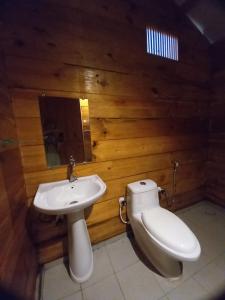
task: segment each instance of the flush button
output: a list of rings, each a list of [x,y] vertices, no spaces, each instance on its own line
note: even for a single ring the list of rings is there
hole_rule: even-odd
[[[146,182],[141,181],[140,184],[142,185],[146,185]]]

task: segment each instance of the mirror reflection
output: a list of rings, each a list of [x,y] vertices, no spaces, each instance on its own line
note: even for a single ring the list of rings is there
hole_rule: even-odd
[[[76,162],[81,163],[91,161],[91,142],[90,129],[89,114],[88,99],[79,99],[56,97],[45,97],[39,97],[39,103],[41,120],[45,150],[47,163],[49,167],[57,166],[67,164],[71,155],[74,157]]]

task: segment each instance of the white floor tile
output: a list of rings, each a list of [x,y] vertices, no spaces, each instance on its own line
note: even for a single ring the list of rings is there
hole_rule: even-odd
[[[164,294],[153,274],[143,263],[139,261],[135,264],[131,266],[116,274],[119,280],[121,288],[125,296],[126,300],[150,300],[157,299],[163,296]]]
[[[43,269],[41,300],[84,300],[123,300],[157,300],[172,300],[176,299],[183,300],[193,300],[198,299],[210,300],[225,287],[225,210],[217,206],[206,201],[177,212],[178,216],[183,219],[198,238],[202,248],[202,254],[200,258],[197,262],[183,262],[183,275],[181,279],[177,281],[171,281],[155,274],[142,263],[137,256],[125,233],[98,244],[94,246],[94,270],[93,274],[89,280],[81,285],[73,282],[70,278],[63,263],[64,259],[60,259],[45,265]],[[83,297],[82,295],[81,286],[83,290]]]
[[[189,210],[183,213],[183,216],[186,221],[192,223],[192,222],[205,228],[208,228],[209,224],[215,222],[220,218],[222,218],[221,211],[223,212],[223,208],[222,210],[220,210],[213,206],[209,205],[201,205],[193,209]]]
[[[191,218],[190,215],[190,211],[186,212],[182,212],[182,213],[178,211],[177,213],[176,211],[176,215],[192,230],[194,229],[192,228],[195,224]]]
[[[225,245],[225,233],[224,235],[225,229],[225,218],[218,218],[217,221],[210,225],[212,226],[210,226],[211,232],[210,230],[211,235],[218,236],[218,237]]]
[[[69,295],[70,295],[80,290],[80,286],[79,284],[72,281],[70,277],[64,264],[61,263],[51,268],[48,268],[44,273],[43,277],[42,296],[42,300],[57,300]]]
[[[186,276],[184,277],[188,278],[195,274],[196,273],[200,270],[209,262],[209,258],[203,253],[201,253],[200,258],[196,261],[192,262],[186,261],[188,262],[183,262],[183,269]]]
[[[170,292],[167,296],[169,299],[170,300],[206,300],[207,294],[204,288],[200,286],[197,282],[192,279],[187,279],[189,280],[184,281],[180,286]]]
[[[127,232],[123,232],[125,233],[120,234],[109,239],[105,240],[105,245],[108,245],[122,239],[127,238]]]
[[[154,275],[164,292],[167,293],[175,288],[176,288],[182,284],[185,281],[196,273],[204,267],[207,261],[204,257],[200,257],[200,258],[198,261],[194,262],[183,262],[183,273],[179,280],[171,280],[163,277],[159,275],[154,273]]]
[[[214,222],[209,223],[207,227],[202,227],[199,225],[194,226],[194,229],[199,236],[199,238],[208,243],[211,243],[211,241],[218,243],[223,243],[224,246],[225,242],[225,237],[224,233],[225,227],[225,219],[218,217],[218,219]]]
[[[198,222],[189,221],[188,225],[193,232],[195,234],[199,241],[202,249],[202,257],[201,259],[206,263],[210,262],[211,261],[225,250],[225,234],[224,236],[225,221],[223,217],[221,217],[221,214],[217,213],[216,216],[216,221],[212,221],[207,224],[207,226],[202,226],[201,222],[197,223]],[[189,210],[189,217],[191,217],[194,213],[197,221],[197,219],[201,220],[202,216],[202,212],[201,211],[204,207],[200,206],[202,207],[198,207],[198,214],[196,214],[196,209],[195,211]],[[180,218],[185,220],[184,214],[182,214]],[[215,210],[213,207],[213,214]]]
[[[115,275],[111,275],[113,276],[108,277],[104,280],[100,281],[100,282],[89,287],[83,290],[84,298],[86,300],[124,300],[120,287],[116,279]]]
[[[225,249],[223,254],[218,256],[213,262],[219,269],[225,273]]]
[[[209,261],[211,261],[219,255],[221,255],[225,249],[225,242],[222,241],[222,237],[221,239],[220,236],[219,232],[214,234],[210,233],[210,228],[208,231],[200,233],[197,234],[201,247],[202,251],[202,255],[205,257],[205,261],[211,262]],[[198,230],[194,231],[197,232],[197,231]]]
[[[59,300],[83,300],[82,294],[81,291],[78,292],[62,299]]]
[[[185,280],[183,276],[180,279],[176,280],[171,280],[154,273],[154,275],[157,281],[164,292],[167,293],[172,290],[178,286]]]
[[[154,274],[154,275],[158,282],[161,287],[165,293],[167,293],[180,285],[186,280],[189,278],[203,266],[205,264],[197,262],[191,263],[193,262],[184,262],[183,265],[183,272],[179,279],[175,280],[172,280],[161,276],[155,273]]]
[[[82,288],[85,288],[94,284],[101,280],[105,279],[108,276],[112,274],[113,274],[113,269],[110,262],[109,258],[106,252],[105,246],[102,246],[104,247],[94,250],[93,254],[94,258],[94,270],[92,275],[89,280],[83,283],[82,284]]]
[[[223,217],[225,218],[225,209],[222,207],[218,205],[208,201],[204,201],[202,202],[201,202],[205,208],[209,211],[215,211]]]
[[[106,249],[109,255],[114,271],[117,272],[137,262],[139,259],[136,254],[128,238],[123,238],[113,243],[106,245]]]
[[[216,264],[217,263],[210,263],[201,270],[196,274],[193,277],[196,281],[204,287],[208,292],[212,293],[216,293],[221,291],[225,286],[225,272],[218,268]]]

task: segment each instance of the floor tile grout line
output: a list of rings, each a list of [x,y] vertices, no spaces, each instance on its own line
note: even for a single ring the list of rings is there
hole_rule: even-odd
[[[68,294],[54,300],[63,300],[68,297],[75,295],[77,293],[81,292],[81,289],[80,289],[76,291],[75,290],[72,294]],[[47,298],[46,300],[48,300]]]
[[[167,295],[173,290],[177,289],[179,286],[188,280],[190,280],[192,278],[196,282],[207,292],[209,292],[209,290],[208,290],[199,282],[194,277],[194,276],[210,264],[220,256],[222,255],[222,251],[221,253],[217,255],[217,256],[213,258],[208,262],[201,267],[196,271],[189,276],[177,286],[173,288],[165,294]],[[218,266],[217,268],[219,269]]]
[[[102,245],[100,248],[95,249],[98,250],[102,248],[105,248],[105,251],[108,259],[110,263],[110,265],[112,269],[113,273],[108,275],[102,279],[99,280],[89,286],[84,288],[84,286],[83,288],[81,284],[81,288],[83,299],[84,300],[85,300],[83,294],[84,290],[97,284],[107,279],[113,275],[115,276],[113,277],[115,277],[120,289],[122,295],[124,299],[125,300],[126,300],[126,298],[124,294],[118,279],[116,275],[116,273],[113,267],[113,265],[111,259],[107,250],[106,247],[107,244]],[[117,240],[114,242],[111,243],[115,243],[120,240],[124,238],[122,237],[122,238]]]
[[[122,295],[124,299],[124,300],[128,300],[127,299],[125,295],[119,280],[116,273],[114,275],[118,284]]]
[[[115,277],[120,288],[122,294],[125,300],[127,300],[127,299],[124,293],[118,277],[118,273],[119,273],[136,264],[140,263],[141,261],[137,255],[136,254],[137,258],[137,261],[128,265],[120,270],[118,271],[117,271],[114,269],[112,261],[108,251],[107,252],[107,248],[106,250],[107,254],[113,269],[113,274],[114,272]],[[159,284],[155,278],[154,279],[161,290],[164,296],[165,296],[165,292],[164,291]],[[128,241],[130,241],[128,237],[127,236]],[[162,298],[161,296],[159,299]]]
[[[135,254],[137,257],[137,261],[135,261],[135,262],[130,264],[126,266],[120,270],[118,271],[114,270],[113,264],[110,256],[107,250],[107,247],[106,249],[107,255],[110,261],[113,271],[115,274],[120,272],[133,265],[140,261],[139,257],[136,255],[136,253],[134,250]],[[129,242],[129,238],[127,238],[128,240]]]
[[[82,300],[85,300],[86,297],[84,297],[84,292],[81,287],[81,292]]]
[[[113,273],[108,275],[102,279],[100,279],[90,285],[86,287],[83,287],[81,283],[81,289],[82,291],[102,281],[111,276],[116,274],[116,272],[113,267],[113,265],[111,259],[107,250],[107,245],[109,245],[117,242],[123,239],[129,239],[125,236],[123,236],[117,240],[113,241],[112,243],[100,245],[102,246],[93,250],[96,251],[100,249],[104,248],[107,256],[109,260],[111,268],[112,268]],[[128,266],[127,267],[128,267],[136,263],[136,262],[132,264],[131,264]],[[126,267],[120,270],[120,271],[124,270]],[[139,259],[138,260],[139,262]]]
[[[177,289],[183,284],[189,280],[192,279],[194,279],[193,276],[190,276],[185,279],[178,285],[167,292],[166,293],[165,295],[167,296],[173,291]],[[196,280],[195,281],[198,283]],[[200,286],[202,287],[201,284]]]
[[[114,269],[111,258],[107,250],[107,246],[106,248],[106,252],[111,265],[113,270],[113,273],[119,286],[121,293],[124,299],[124,300],[128,300],[127,299],[124,293],[118,278],[115,270]]]
[[[73,295],[81,291],[81,284],[79,284],[79,288],[78,290],[73,292],[74,293],[64,295],[61,297],[55,300],[62,300],[66,297],[72,296]],[[41,296],[40,300],[45,300],[43,294],[43,288],[45,280],[43,278],[42,290],[42,298]],[[61,264],[63,264],[65,266],[64,262],[62,260],[62,262],[54,266],[51,267],[53,268],[58,265]],[[70,277],[70,275],[67,269],[66,270],[66,271],[71,281],[72,279]],[[43,270],[44,275],[45,275],[46,270]],[[44,278],[45,276],[42,277]],[[46,269],[48,270],[50,269]],[[48,300],[47,298],[46,300]]]
[[[138,260],[135,262],[131,264],[116,272],[114,269],[114,267],[113,269],[114,273],[115,276],[118,283],[123,296],[124,296],[124,299],[126,300],[126,297],[121,286],[119,279],[117,274],[120,272],[121,272],[125,270],[129,267],[141,262],[141,261],[138,257],[137,255]],[[158,282],[154,276],[153,277],[159,287],[163,293],[164,297],[165,295],[165,294],[164,290],[163,290]],[[112,266],[113,267],[113,266],[110,256],[107,250],[107,254],[109,258],[110,262]],[[162,298],[161,296],[159,299]],[[129,241],[129,238],[128,239]]]
[[[86,287],[83,287],[81,283],[81,290],[83,291],[88,288],[97,284],[97,283],[101,283],[99,282],[103,281],[108,278],[114,274],[114,269],[112,268],[112,269],[113,273],[110,274],[105,276],[104,278],[98,280],[90,285]],[[104,244],[103,246],[95,250],[98,250],[106,247],[105,246]],[[107,253],[106,248],[105,251],[107,256],[108,256]],[[111,260],[110,262],[110,266],[112,267],[111,265]]]
[[[108,246],[120,241],[123,240],[129,239],[128,237],[121,233],[121,237],[109,243],[108,244],[106,240],[100,247],[95,249],[94,251],[97,250],[104,248],[104,250],[109,261],[110,265],[112,269],[112,273],[90,285],[89,287],[83,288],[81,284],[78,290],[69,295],[65,295],[61,298],[57,300],[62,300],[66,297],[72,296],[73,295],[79,292],[81,292],[82,299],[84,300],[84,295],[83,291],[88,288],[100,282],[113,275],[114,275],[119,286],[119,287],[124,299],[126,299],[119,281],[118,277],[118,273],[123,271],[130,267],[131,266],[136,264],[141,261],[140,260],[137,256],[137,261],[130,264],[118,271],[114,270],[113,263],[107,248]],[[160,288],[164,296],[166,296],[173,290],[177,289],[182,284],[188,280],[192,279],[206,291],[211,292],[205,288],[194,276],[213,262],[225,252],[221,249],[220,251],[216,251],[216,255],[212,257],[203,265],[198,269],[185,278],[183,281],[166,293],[154,275],[154,279],[157,283],[157,284]],[[40,284],[41,296],[39,293],[39,300],[44,300],[43,289],[44,291],[45,281],[45,273],[50,269],[55,267],[55,265],[52,266],[46,269],[43,268],[40,273]],[[193,224],[199,226],[202,231],[204,228],[204,224],[200,224],[196,222],[192,222],[195,223]],[[223,215],[218,213],[222,224],[223,224]],[[190,208],[187,212],[194,212],[195,210],[194,208]],[[64,263],[59,261],[57,265],[63,264]],[[209,225],[213,223],[215,221],[211,220]],[[221,269],[217,266],[216,267],[217,269]],[[206,209],[208,205],[207,203],[206,207]],[[162,295],[159,299],[163,297]],[[204,207],[204,204],[201,206]],[[214,206],[211,207],[215,208]]]
[[[62,297],[55,300],[63,300],[68,297],[75,295],[77,293],[81,292],[81,289],[77,291],[72,293],[72,294],[65,295]],[[48,299],[47,298],[47,300],[48,300]]]
[[[166,295],[169,295],[167,294],[171,292],[171,291],[176,289],[182,284],[191,278],[196,279],[193,277],[203,269],[209,265],[209,264],[213,262],[213,260],[214,260],[222,254],[220,254],[218,255],[208,262],[201,267],[193,273],[185,278],[182,282],[180,282],[176,287],[170,288],[172,289],[167,292],[166,291]],[[160,288],[161,286],[159,282]]]
[[[211,292],[207,289],[206,288],[206,287],[199,282],[196,278],[195,279],[193,275],[193,280],[201,286],[204,290],[205,291],[208,293]]]

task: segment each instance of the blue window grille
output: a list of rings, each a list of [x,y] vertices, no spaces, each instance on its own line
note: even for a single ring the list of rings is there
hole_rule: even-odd
[[[159,56],[177,61],[178,61],[179,57],[178,48],[178,39],[176,36],[166,33],[157,30],[151,27],[147,27],[146,29],[147,47],[147,53]]]

